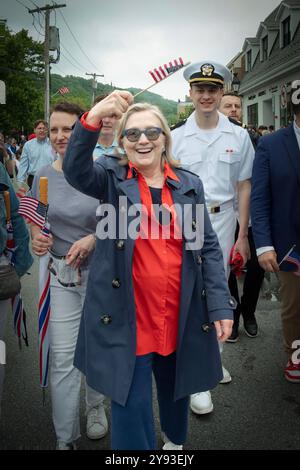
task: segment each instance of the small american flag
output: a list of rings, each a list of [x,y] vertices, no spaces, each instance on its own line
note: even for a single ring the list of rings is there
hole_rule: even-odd
[[[58,91],[61,95],[69,93],[71,91],[66,87],[61,87]]]
[[[156,82],[158,82],[164,79],[169,75],[175,72],[181,68],[184,67],[184,63],[181,57],[177,60],[174,60],[169,62],[168,64],[164,64],[163,66],[160,66],[149,72],[151,76],[154,80]]]
[[[296,275],[299,276],[300,276],[300,255],[294,250],[293,250],[286,256],[285,261],[286,261],[292,264],[296,267],[296,270],[292,272]]]
[[[20,199],[20,201],[18,213],[41,228],[45,225],[46,218],[48,206],[44,204],[36,199],[28,196],[25,196]]]

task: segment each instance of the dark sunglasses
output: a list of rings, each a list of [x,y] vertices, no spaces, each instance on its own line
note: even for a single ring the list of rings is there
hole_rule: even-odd
[[[160,134],[164,134],[163,130],[161,128],[157,127],[150,127],[143,129],[133,128],[127,129],[122,132],[122,137],[126,137],[130,142],[137,142],[140,138],[143,133],[149,141],[154,141],[158,139],[160,135]]]

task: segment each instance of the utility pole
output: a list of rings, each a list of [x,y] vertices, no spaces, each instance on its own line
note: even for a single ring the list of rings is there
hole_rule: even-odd
[[[104,75],[93,73],[86,73],[86,75],[94,77],[93,78],[93,83],[92,88],[93,86],[92,104],[93,105],[95,98],[95,91],[97,88],[97,84],[96,77],[104,77]]]
[[[66,7],[66,4],[56,5],[48,5],[48,4],[43,7],[38,8],[33,10],[27,10],[31,14],[44,11],[45,13],[45,31],[44,52],[45,74],[45,86],[44,91],[45,89],[44,106],[44,118],[48,123],[49,121],[50,95],[50,69],[49,46],[49,36],[50,18],[50,14],[51,10],[58,8]]]

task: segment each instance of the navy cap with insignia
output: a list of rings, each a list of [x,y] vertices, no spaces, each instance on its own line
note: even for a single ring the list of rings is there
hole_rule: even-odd
[[[214,61],[206,60],[205,60],[192,64],[185,69],[183,74],[185,79],[192,85],[194,84],[198,84],[222,87],[227,83],[232,80],[232,75],[229,69],[223,65]]]

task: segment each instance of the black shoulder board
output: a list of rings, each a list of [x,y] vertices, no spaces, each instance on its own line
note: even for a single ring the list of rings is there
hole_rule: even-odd
[[[234,124],[238,126],[242,127],[242,123],[234,119],[235,118],[228,117],[229,121]]]
[[[186,123],[187,119],[184,120],[179,122],[178,123],[171,126],[170,129],[172,131],[182,126]]]
[[[181,171],[183,171],[187,173],[192,174],[192,175],[197,177],[198,179],[199,177],[200,176],[195,173],[187,169],[180,166],[180,167],[177,168]],[[176,174],[176,170],[175,168],[175,172]]]

